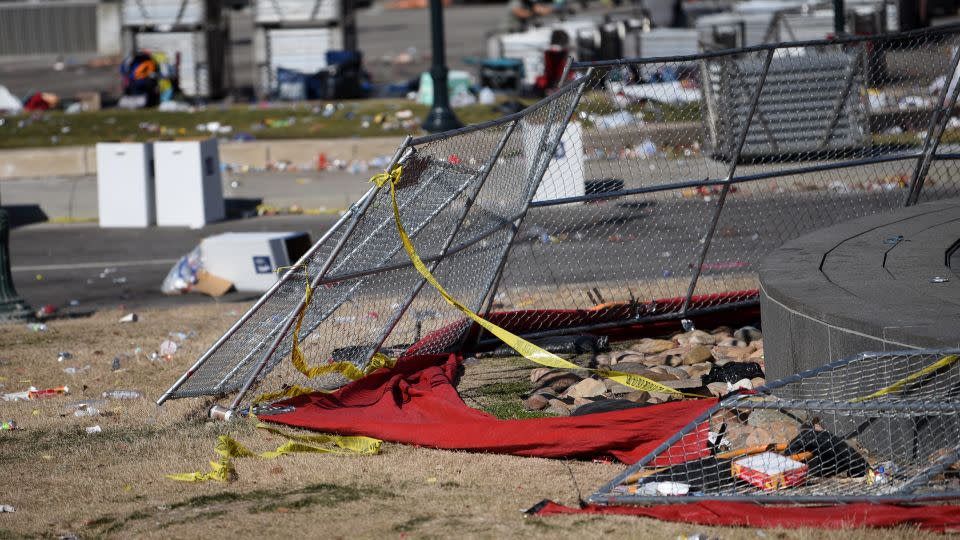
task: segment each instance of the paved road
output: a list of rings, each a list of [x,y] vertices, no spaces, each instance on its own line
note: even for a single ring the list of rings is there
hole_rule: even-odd
[[[169,297],[162,294],[159,289],[161,282],[176,259],[191,250],[203,237],[224,232],[267,231],[307,231],[315,240],[336,220],[336,216],[276,216],[227,221],[196,230],[181,228],[121,229],[101,229],[93,224],[53,225],[44,224],[15,228],[11,234],[11,254],[15,284],[19,293],[35,307],[50,303],[64,307],[72,300],[79,300],[78,309],[96,309],[113,308],[123,305],[132,308],[169,306],[218,301],[200,294]],[[257,295],[233,292],[221,297],[220,301],[253,300]],[[107,275],[105,269],[115,269]],[[114,280],[126,280],[116,284]]]
[[[278,216],[226,221],[198,230],[167,228],[103,230],[92,224],[74,225],[35,225],[15,228],[10,236],[15,283],[20,293],[35,306],[51,303],[63,306],[74,299],[87,308],[166,306],[215,301],[204,296],[165,297],[158,291],[161,281],[176,258],[192,249],[202,237],[228,231],[265,231],[304,230],[317,239],[333,222],[336,216]],[[511,272],[515,285],[548,285],[554,283],[589,283],[601,280],[638,280],[663,277],[665,272],[678,279],[689,275],[700,245],[699,238],[717,203],[698,198],[655,200],[623,199],[601,204],[582,204],[532,211],[519,237],[517,273]],[[745,267],[723,270],[728,274],[755,273],[760,256],[801,233],[867,213],[898,206],[902,195],[898,192],[831,194],[815,192],[758,196],[730,195],[707,263],[748,263]],[[473,253],[478,266],[487,263],[494,247]],[[255,295],[232,293],[222,300],[254,299]],[[541,241],[544,233],[554,240]],[[114,283],[116,278],[125,278],[125,283]],[[116,269],[104,275],[105,268]]]

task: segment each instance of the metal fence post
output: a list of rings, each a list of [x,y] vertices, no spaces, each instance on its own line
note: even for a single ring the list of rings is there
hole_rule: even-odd
[[[686,317],[692,298],[702,271],[702,267],[708,252],[720,218],[731,183],[737,168],[738,162],[763,90],[772,59],[777,49],[772,48],[767,51],[762,72],[758,81],[756,90],[753,96],[750,109],[741,132],[734,152],[731,158],[731,162],[718,199],[717,206],[704,238],[704,244],[695,266],[681,310],[681,316]]]
[[[903,206],[911,206],[917,202],[930,166],[940,142],[943,132],[950,117],[950,113],[955,106],[960,88],[960,79],[958,79],[958,64],[960,64],[960,46],[953,56],[951,66],[938,99],[938,106],[931,115],[922,151],[911,179],[906,200]],[[951,85],[955,86],[950,93],[949,104],[945,106],[947,95]]]

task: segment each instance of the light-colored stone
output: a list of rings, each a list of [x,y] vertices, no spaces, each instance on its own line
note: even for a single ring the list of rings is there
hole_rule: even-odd
[[[702,330],[694,330],[688,333],[688,337],[685,343],[692,345],[712,345],[716,343],[717,339],[716,337]]]
[[[663,366],[662,368],[664,373],[676,377],[677,381],[678,380],[684,379],[690,376],[683,368],[677,367]]]
[[[547,389],[555,393],[561,393],[572,385],[583,379],[576,374],[561,370],[551,370],[551,372],[543,376],[537,381],[535,390]]]
[[[570,407],[562,401],[558,399],[550,400],[549,405],[546,409],[545,412],[562,416],[569,416],[570,412]]]
[[[647,402],[650,398],[650,394],[648,392],[641,390],[635,390],[623,396],[623,398],[636,403],[643,403]]]
[[[751,346],[743,347],[738,347],[716,346],[711,351],[714,359],[719,360],[730,360],[741,361],[746,360],[755,349]]]
[[[716,345],[722,347],[728,347],[737,346],[738,340],[731,337],[729,338],[725,338],[719,341]]]
[[[760,359],[764,358],[764,354],[762,348],[751,353],[748,357],[748,359]]]
[[[754,389],[750,379],[743,378],[739,380],[732,385],[733,389],[742,389],[749,390]]]
[[[544,368],[535,368],[530,371],[530,381],[535,383],[544,376],[553,371],[552,369],[543,367]]]
[[[566,392],[566,396],[577,398],[582,398],[593,397],[603,395],[606,391],[606,387],[603,382],[596,379],[587,378],[569,387]]]
[[[686,373],[688,377],[702,377],[706,375],[710,372],[712,368],[712,364],[708,362],[701,363],[685,366],[682,368]]]
[[[621,396],[625,394],[629,394],[635,390],[633,388],[608,379],[604,379],[603,382],[606,388],[608,393],[614,396]]]
[[[535,393],[524,400],[524,408],[531,411],[542,410],[549,406],[551,400],[557,398],[552,394],[542,392],[544,393]]]
[[[610,354],[602,353],[595,356],[594,360],[597,366],[610,366],[614,364],[614,360]]]
[[[675,375],[669,374],[666,370],[668,366],[657,366],[645,372],[641,372],[637,374],[658,382],[680,380]]]
[[[753,388],[758,388],[766,384],[766,380],[764,378],[760,377],[756,377],[752,379],[751,378],[751,383],[753,386]]]
[[[703,345],[699,345],[692,348],[683,355],[682,360],[683,365],[692,365],[705,362],[709,360],[713,359],[711,348]]]
[[[677,394],[661,392],[650,392],[650,400],[657,400],[656,403],[661,403],[669,401],[674,400],[680,399],[680,396]],[[654,401],[647,401],[652,402]]]
[[[675,347],[675,342],[668,340],[644,338],[639,342],[631,347],[631,350],[646,354],[655,354],[666,351]]]
[[[760,330],[751,326],[745,326],[734,332],[733,336],[740,340],[750,343],[756,340],[762,340],[763,336]]]
[[[707,384],[707,388],[711,395],[719,397],[728,394],[728,387],[727,383],[717,382]]]
[[[614,364],[618,365],[622,363],[634,363],[641,364],[645,361],[645,356],[641,354],[623,354],[616,357]]]

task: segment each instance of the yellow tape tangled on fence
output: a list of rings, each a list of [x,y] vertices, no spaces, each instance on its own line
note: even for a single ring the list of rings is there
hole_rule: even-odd
[[[888,386],[874,392],[866,396],[856,398],[850,401],[852,403],[857,403],[866,401],[899,391],[905,386],[925,376],[941,369],[949,366],[960,360],[960,356],[956,355],[949,355],[942,358],[936,362]]]
[[[222,482],[233,480],[237,474],[232,460],[238,458],[259,457],[265,459],[273,459],[289,453],[314,453],[371,455],[379,453],[382,441],[373,438],[360,436],[314,435],[303,435],[288,433],[269,425],[258,423],[257,428],[286,438],[289,440],[275,450],[259,453],[253,452],[231,437],[224,435],[219,436],[214,451],[221,456],[219,460],[210,462],[211,471],[207,472],[177,473],[165,475],[168,479],[187,482],[217,481]],[[326,446],[319,445],[333,445],[337,448]]]
[[[544,366],[555,368],[579,370],[584,368],[557,356],[488,321],[451,296],[438,282],[420,258],[402,224],[396,194],[396,183],[401,179],[402,167],[398,166],[391,171],[375,175],[370,181],[381,187],[389,182],[395,223],[403,246],[416,269],[446,301],[527,359]],[[639,390],[675,394],[683,393],[642,376],[605,369],[591,369],[598,375]]]

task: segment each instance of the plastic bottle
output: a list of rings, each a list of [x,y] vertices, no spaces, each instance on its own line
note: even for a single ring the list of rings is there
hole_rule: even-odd
[[[139,399],[143,397],[143,394],[137,391],[127,390],[113,390],[111,391],[103,392],[102,397],[104,398],[118,400],[124,400]]]

